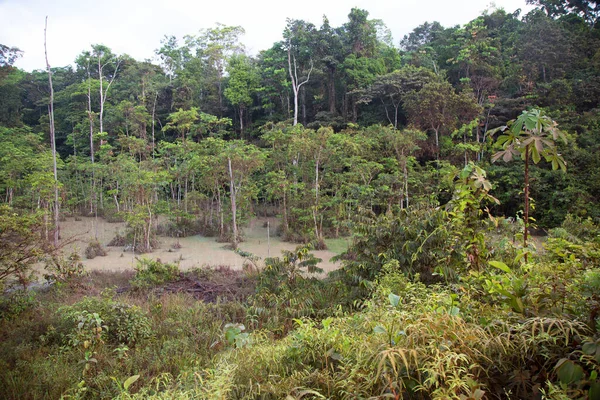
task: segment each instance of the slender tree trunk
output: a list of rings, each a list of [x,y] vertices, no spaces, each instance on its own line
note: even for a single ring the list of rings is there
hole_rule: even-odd
[[[101,58],[99,53],[98,58],[98,69],[100,85],[100,107],[99,122],[100,134],[104,133],[103,126],[103,121],[104,101],[103,80],[103,73],[102,71],[103,67],[101,64]]]
[[[525,181],[524,192],[525,198],[524,221],[524,233],[523,237],[524,241],[524,248],[527,248],[528,233],[529,215],[529,145],[527,145],[525,149]],[[525,263],[527,263],[528,259],[527,253],[525,253]]]
[[[336,103],[335,80],[335,68],[328,68],[329,88],[329,110],[331,114],[335,114],[336,112]]]
[[[148,216],[148,223],[146,228],[145,237],[145,243],[146,251],[150,251],[151,249],[151,245],[150,241],[151,237],[152,219],[152,211],[150,207],[150,204],[147,204]]]
[[[318,226],[318,221],[317,217],[319,201],[319,170],[320,156],[318,156],[316,160],[315,167],[315,204],[313,210],[313,216],[315,232],[316,238],[318,242],[320,239],[320,234]]]
[[[409,206],[409,197],[408,180],[408,176],[407,161],[405,160],[403,164],[404,187],[405,197],[405,203],[406,201],[405,207],[408,208]]]
[[[152,115],[152,156],[153,160],[155,156],[154,154],[155,146],[155,119],[156,105],[158,94],[158,92],[156,92],[153,104]]]
[[[232,245],[234,249],[237,249],[238,243],[238,233],[236,213],[237,213],[236,194],[236,190],[231,161],[231,158],[228,158],[228,168],[230,180],[230,195],[231,201],[232,223]]]
[[[243,106],[240,105],[239,108],[240,127],[240,136],[243,140],[244,134],[244,128],[243,111],[244,111]]]
[[[44,46],[46,63],[50,92],[50,96],[48,108],[50,131],[50,136],[53,159],[54,187],[54,226],[54,246],[58,248],[58,243],[60,234],[59,217],[59,198],[58,187],[57,164],[55,131],[54,110],[53,101],[54,103],[54,95],[52,79],[52,73],[48,59],[46,42],[47,24],[48,17],[46,15],[44,34]]]
[[[284,189],[283,196],[283,221],[284,227],[283,232],[287,232],[289,228],[288,220],[287,207],[287,195],[285,190]]]
[[[294,115],[293,126],[297,125],[298,121],[298,99],[299,93],[301,86],[308,82],[313,68],[313,64],[311,59],[311,67],[309,71],[306,79],[302,82],[298,82],[296,57],[291,55],[291,44],[288,43],[288,68],[293,90],[294,96]],[[293,68],[292,65],[292,57],[293,59]]]
[[[88,107],[87,111],[89,123],[89,130],[90,128],[89,137],[90,149],[91,171],[90,210],[90,214],[94,213],[95,205],[96,201],[95,180],[95,158],[94,139],[93,135],[94,129],[94,123],[91,102],[91,78],[89,60],[88,58],[87,72],[88,76],[88,91],[87,96],[88,102],[87,107]]]

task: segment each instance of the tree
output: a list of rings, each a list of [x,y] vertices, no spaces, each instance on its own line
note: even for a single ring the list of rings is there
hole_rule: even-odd
[[[479,111],[479,107],[472,96],[464,92],[456,93],[450,84],[445,81],[433,81],[424,85],[420,91],[411,93],[406,100],[406,107],[409,113],[409,119],[412,124],[423,130],[432,130],[435,135],[436,158],[439,159],[440,150],[439,139],[440,134],[451,132],[462,124],[473,120]]]
[[[244,194],[243,190],[245,189],[251,174],[263,165],[265,154],[257,147],[240,140],[236,140],[228,143],[224,155],[227,161],[227,169],[229,177],[230,196],[232,219],[232,248],[237,249],[239,239],[238,222],[238,208],[240,197]]]
[[[93,45],[91,56],[97,60],[98,76],[100,83],[99,91],[100,97],[99,126],[99,132],[103,134],[103,122],[105,102],[106,102],[109,90],[116,77],[118,69],[121,61],[113,54],[109,48],[103,45]],[[114,64],[114,69],[110,71],[106,67],[111,64]],[[108,83],[105,89],[104,87],[104,80],[106,79]]]
[[[591,25],[594,27],[600,17],[600,2],[593,0],[526,0],[527,4],[532,4],[544,10],[549,17],[559,17],[571,13],[578,15]]]
[[[46,42],[47,22],[48,18],[46,15],[46,19],[44,33],[44,45],[46,64],[48,76],[50,95],[48,107],[50,137],[53,160],[53,170],[55,183],[54,186],[55,195],[54,202],[54,246],[57,247],[59,239],[59,204],[58,185],[59,185],[57,172],[55,128],[54,119],[54,91],[52,79],[52,73],[48,59]]]
[[[379,99],[384,107],[387,119],[395,128],[398,128],[398,115],[400,107],[409,93],[418,91],[427,83],[435,79],[432,72],[424,68],[419,68],[411,66],[406,66],[399,70],[383,75],[376,77],[372,85],[365,90],[363,96],[357,101],[360,103],[366,103],[370,102],[374,99]],[[393,119],[388,109],[390,105],[393,109]]]
[[[163,127],[163,131],[174,130],[178,132],[179,136],[185,144],[186,140],[186,135],[190,136],[189,135],[195,126],[195,122],[199,119],[198,109],[196,107],[192,107],[190,110],[186,110],[180,109],[176,112],[170,114],[168,118],[169,122]]]
[[[547,116],[543,115],[542,111],[538,109],[524,110],[517,119],[509,121],[507,125],[496,128],[489,134],[493,134],[499,131],[505,133],[498,137],[496,143],[504,149],[492,155],[492,163],[500,159],[506,162],[513,160],[517,156],[524,160],[524,204],[524,224],[523,239],[524,247],[527,247],[530,202],[529,193],[529,168],[531,160],[537,165],[543,156],[551,164],[553,169],[560,169],[566,172],[566,162],[556,149],[556,142],[559,138],[566,144],[566,136],[557,127],[557,123]],[[527,263],[527,253],[524,259]]]
[[[202,109],[206,112],[222,117],[225,111],[223,97],[224,81],[228,60],[234,55],[243,53],[244,47],[239,40],[244,33],[244,29],[239,26],[227,26],[218,23],[216,27],[200,31],[197,36],[189,35],[185,37],[187,49],[186,50],[188,59],[185,64],[181,75],[198,86],[196,96],[203,95]]]
[[[298,102],[300,90],[302,86],[309,82],[314,65],[310,48],[312,40],[316,33],[314,25],[300,20],[288,20],[284,35],[286,41],[285,46],[287,51],[288,69],[294,96],[294,114],[293,125],[297,125],[298,119]],[[304,73],[307,68],[308,63],[310,66],[305,78],[297,74],[300,68],[300,74]]]
[[[226,97],[232,105],[237,106],[239,111],[240,133],[243,138],[244,132],[244,112],[248,106],[252,105],[253,101],[252,95],[257,91],[260,77],[251,59],[244,55],[235,55],[230,58],[228,66],[229,80],[224,92]]]

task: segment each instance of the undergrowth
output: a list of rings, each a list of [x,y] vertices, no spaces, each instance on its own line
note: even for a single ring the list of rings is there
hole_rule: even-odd
[[[349,276],[360,267],[356,264],[324,279],[314,278],[315,259],[305,246],[266,261],[262,271],[248,270],[242,282],[255,289],[250,295],[246,288],[233,296],[235,273],[225,268],[180,272],[177,266],[141,259],[134,275],[113,277],[107,274],[69,275],[45,292],[15,292],[4,300],[0,325],[0,390],[7,399],[77,398],[82,399],[280,399],[321,398],[344,399],[375,398],[414,399],[594,399],[598,397],[600,365],[599,309],[600,272],[594,257],[598,245],[583,236],[576,242],[547,241],[548,250],[530,263],[491,261],[486,268],[463,271],[457,280],[426,284],[415,269],[408,275],[400,260],[389,259],[378,265],[378,273],[358,279]],[[202,302],[193,296],[197,290],[222,290]],[[490,246],[490,254],[507,254]],[[191,286],[192,290],[167,291]],[[360,290],[347,283],[355,281]]]

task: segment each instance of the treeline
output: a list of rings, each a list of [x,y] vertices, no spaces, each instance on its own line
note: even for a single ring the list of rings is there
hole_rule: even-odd
[[[169,215],[174,234],[197,232],[216,235],[237,245],[240,223],[256,212],[279,214],[282,219],[282,232],[289,240],[322,242],[324,236],[346,234],[359,208],[381,213],[397,208],[447,203],[452,195],[453,180],[459,169],[473,161],[484,167],[495,186],[491,193],[501,201],[491,209],[495,215],[515,216],[522,208],[523,173],[519,163],[488,165],[494,144],[489,130],[517,117],[525,108],[542,107],[568,135],[568,144],[559,148],[568,165],[568,175],[542,165],[531,167],[531,194],[537,203],[535,216],[542,227],[557,226],[568,213],[597,218],[600,193],[599,161],[600,39],[595,3],[583,2],[578,6],[549,7],[556,2],[538,1],[538,8],[525,15],[498,10],[489,11],[463,26],[444,28],[437,22],[421,24],[395,46],[383,21],[370,19],[367,11],[354,8],[342,26],[333,28],[325,17],[320,27],[301,20],[289,19],[281,40],[255,57],[246,54],[240,39],[244,28],[219,25],[181,39],[166,35],[156,52],[159,65],[115,54],[105,45],[95,45],[78,56],[73,67],[52,68],[61,207],[63,211],[124,218],[143,249],[150,249],[157,214]],[[52,157],[49,150],[48,77],[44,70],[28,73],[12,66],[20,50],[0,46],[0,186],[4,202],[16,208],[52,210],[55,183],[51,170]]]

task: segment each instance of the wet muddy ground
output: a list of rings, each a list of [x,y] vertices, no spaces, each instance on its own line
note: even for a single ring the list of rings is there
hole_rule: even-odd
[[[185,270],[206,266],[227,266],[234,270],[241,270],[246,259],[227,248],[227,243],[218,243],[214,237],[205,237],[198,235],[178,239],[170,237],[158,236],[159,247],[151,253],[140,255],[127,250],[123,247],[107,247],[107,245],[118,233],[125,234],[125,223],[110,223],[101,218],[87,217],[68,217],[66,221],[61,222],[61,240],[73,242],[65,246],[65,254],[75,250],[81,255],[82,261],[88,271],[121,271],[132,270],[137,262],[136,258],[144,257],[154,259],[159,259],[163,262],[178,262],[181,269]],[[282,242],[279,237],[273,235],[277,226],[277,220],[273,218],[268,219],[270,227],[270,239],[267,233],[266,218],[253,219],[243,231],[245,240],[239,245],[240,250],[246,251],[262,258],[280,256],[282,250],[293,250],[297,245],[293,243]],[[319,265],[326,273],[339,268],[340,264],[329,261],[332,257],[346,248],[350,239],[335,239],[326,241],[330,250],[313,251],[312,253],[323,261]],[[106,256],[92,259],[86,259],[84,254],[87,244],[96,237],[108,252]]]

